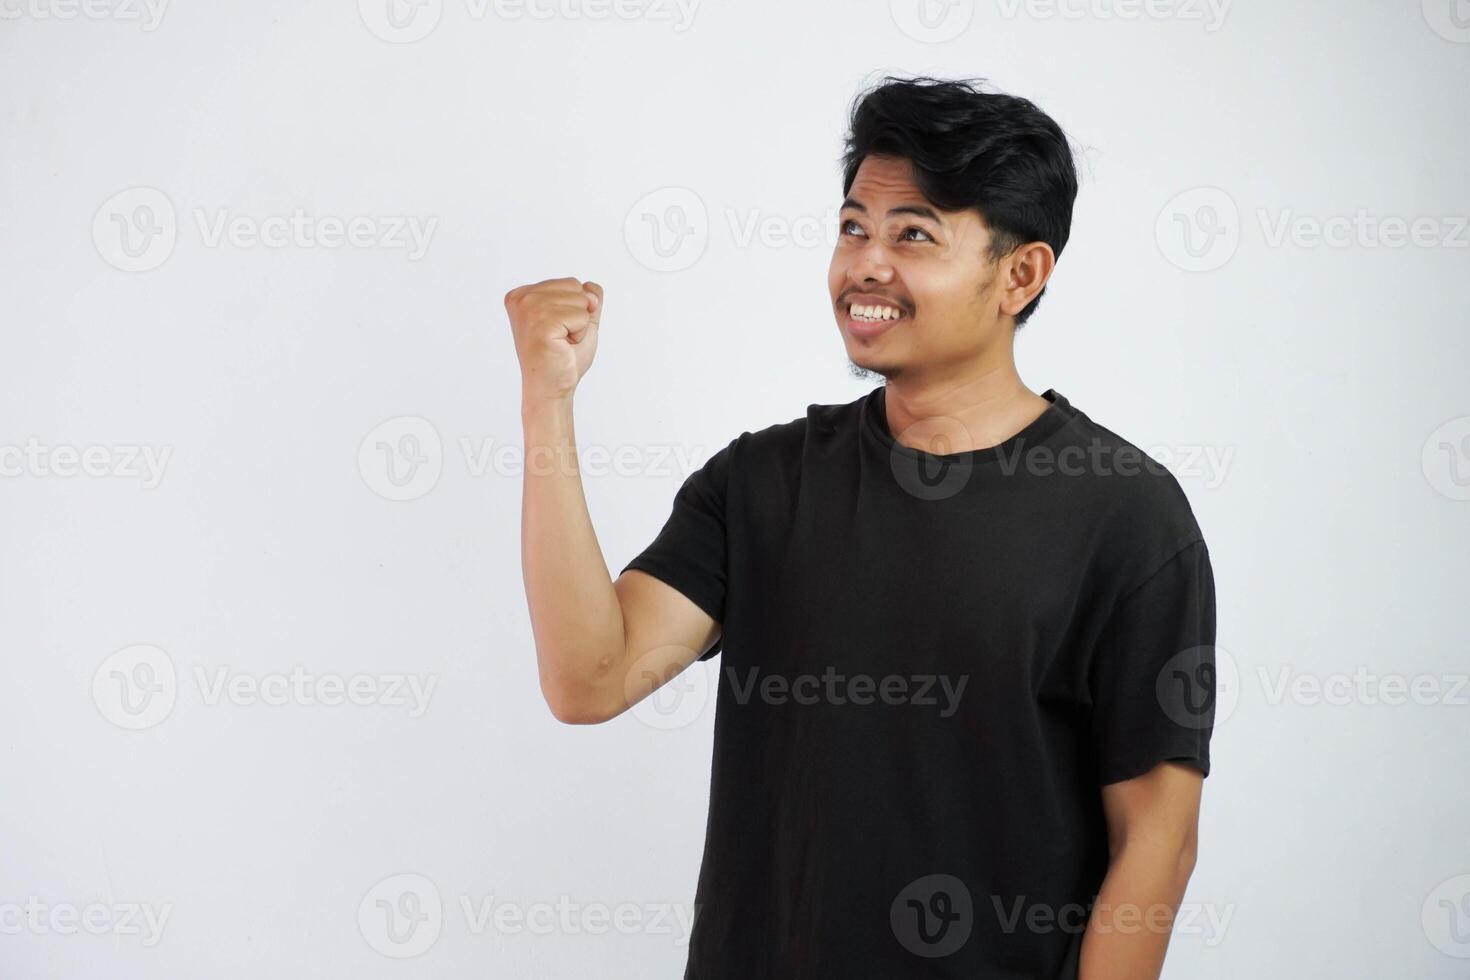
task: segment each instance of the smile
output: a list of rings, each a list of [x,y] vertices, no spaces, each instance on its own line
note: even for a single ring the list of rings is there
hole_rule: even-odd
[[[853,303],[848,308],[845,324],[846,333],[857,339],[868,339],[876,337],[907,318],[905,313],[899,308],[888,304],[875,304]]]

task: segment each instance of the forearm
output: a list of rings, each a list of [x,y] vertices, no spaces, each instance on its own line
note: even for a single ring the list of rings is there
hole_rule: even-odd
[[[578,705],[596,700],[623,651],[623,619],[617,596],[588,512],[578,466],[571,398],[522,403],[525,453],[522,518],[522,566],[543,691],[557,714],[569,717],[579,714]]]
[[[1180,846],[1148,845],[1141,843],[1131,848],[1125,846],[1114,856],[1091,913],[1083,940],[1078,978],[1082,980],[1156,980],[1161,972],[1173,924],[1193,869],[1193,854]]]

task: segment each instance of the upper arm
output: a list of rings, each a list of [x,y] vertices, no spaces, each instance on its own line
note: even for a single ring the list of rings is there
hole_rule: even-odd
[[[593,721],[605,721],[632,707],[704,655],[713,655],[720,637],[727,587],[727,542],[726,509],[734,440],[687,477],[676,494],[671,513],[655,539],[626,565],[613,583],[623,620],[623,654],[597,683],[588,713]]]
[[[721,636],[727,589],[727,502],[734,440],[687,477],[675,497],[670,515],[655,539],[626,565],[613,584],[623,615],[624,653],[603,689],[602,714],[610,718],[627,710],[702,657],[713,656]]]
[[[1197,846],[1198,820],[1204,775],[1195,765],[1165,760],[1140,776],[1102,786],[1101,792],[1111,855],[1115,858],[1124,847],[1154,850],[1166,855],[1179,854],[1192,866]]]
[[[720,624],[683,593],[646,572],[630,569],[624,571],[614,583],[624,623],[624,644],[622,658],[611,673],[605,693],[605,703],[597,713],[597,720],[608,720],[627,710],[677,675],[712,647],[721,634]]]

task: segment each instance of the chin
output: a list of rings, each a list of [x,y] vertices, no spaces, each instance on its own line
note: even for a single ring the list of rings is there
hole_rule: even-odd
[[[849,372],[853,377],[865,380],[885,380],[890,379],[898,373],[899,367],[869,356],[853,357],[849,354],[848,363]]]
[[[848,366],[849,374],[854,378],[862,381],[873,382],[887,382],[888,376],[879,372],[867,369],[860,366],[853,362],[849,361]]]

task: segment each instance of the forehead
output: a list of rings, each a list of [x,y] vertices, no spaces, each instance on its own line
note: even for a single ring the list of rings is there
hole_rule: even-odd
[[[881,220],[893,212],[909,216],[931,217],[955,233],[975,230],[983,233],[986,224],[974,208],[955,211],[941,209],[928,200],[915,183],[913,165],[907,158],[870,154],[860,164],[847,195],[847,205],[859,204],[870,218]]]
[[[858,198],[886,196],[893,197],[908,197],[917,202],[928,203],[919,190],[913,178],[912,162],[905,158],[870,154],[862,160],[856,173],[849,195]]]

